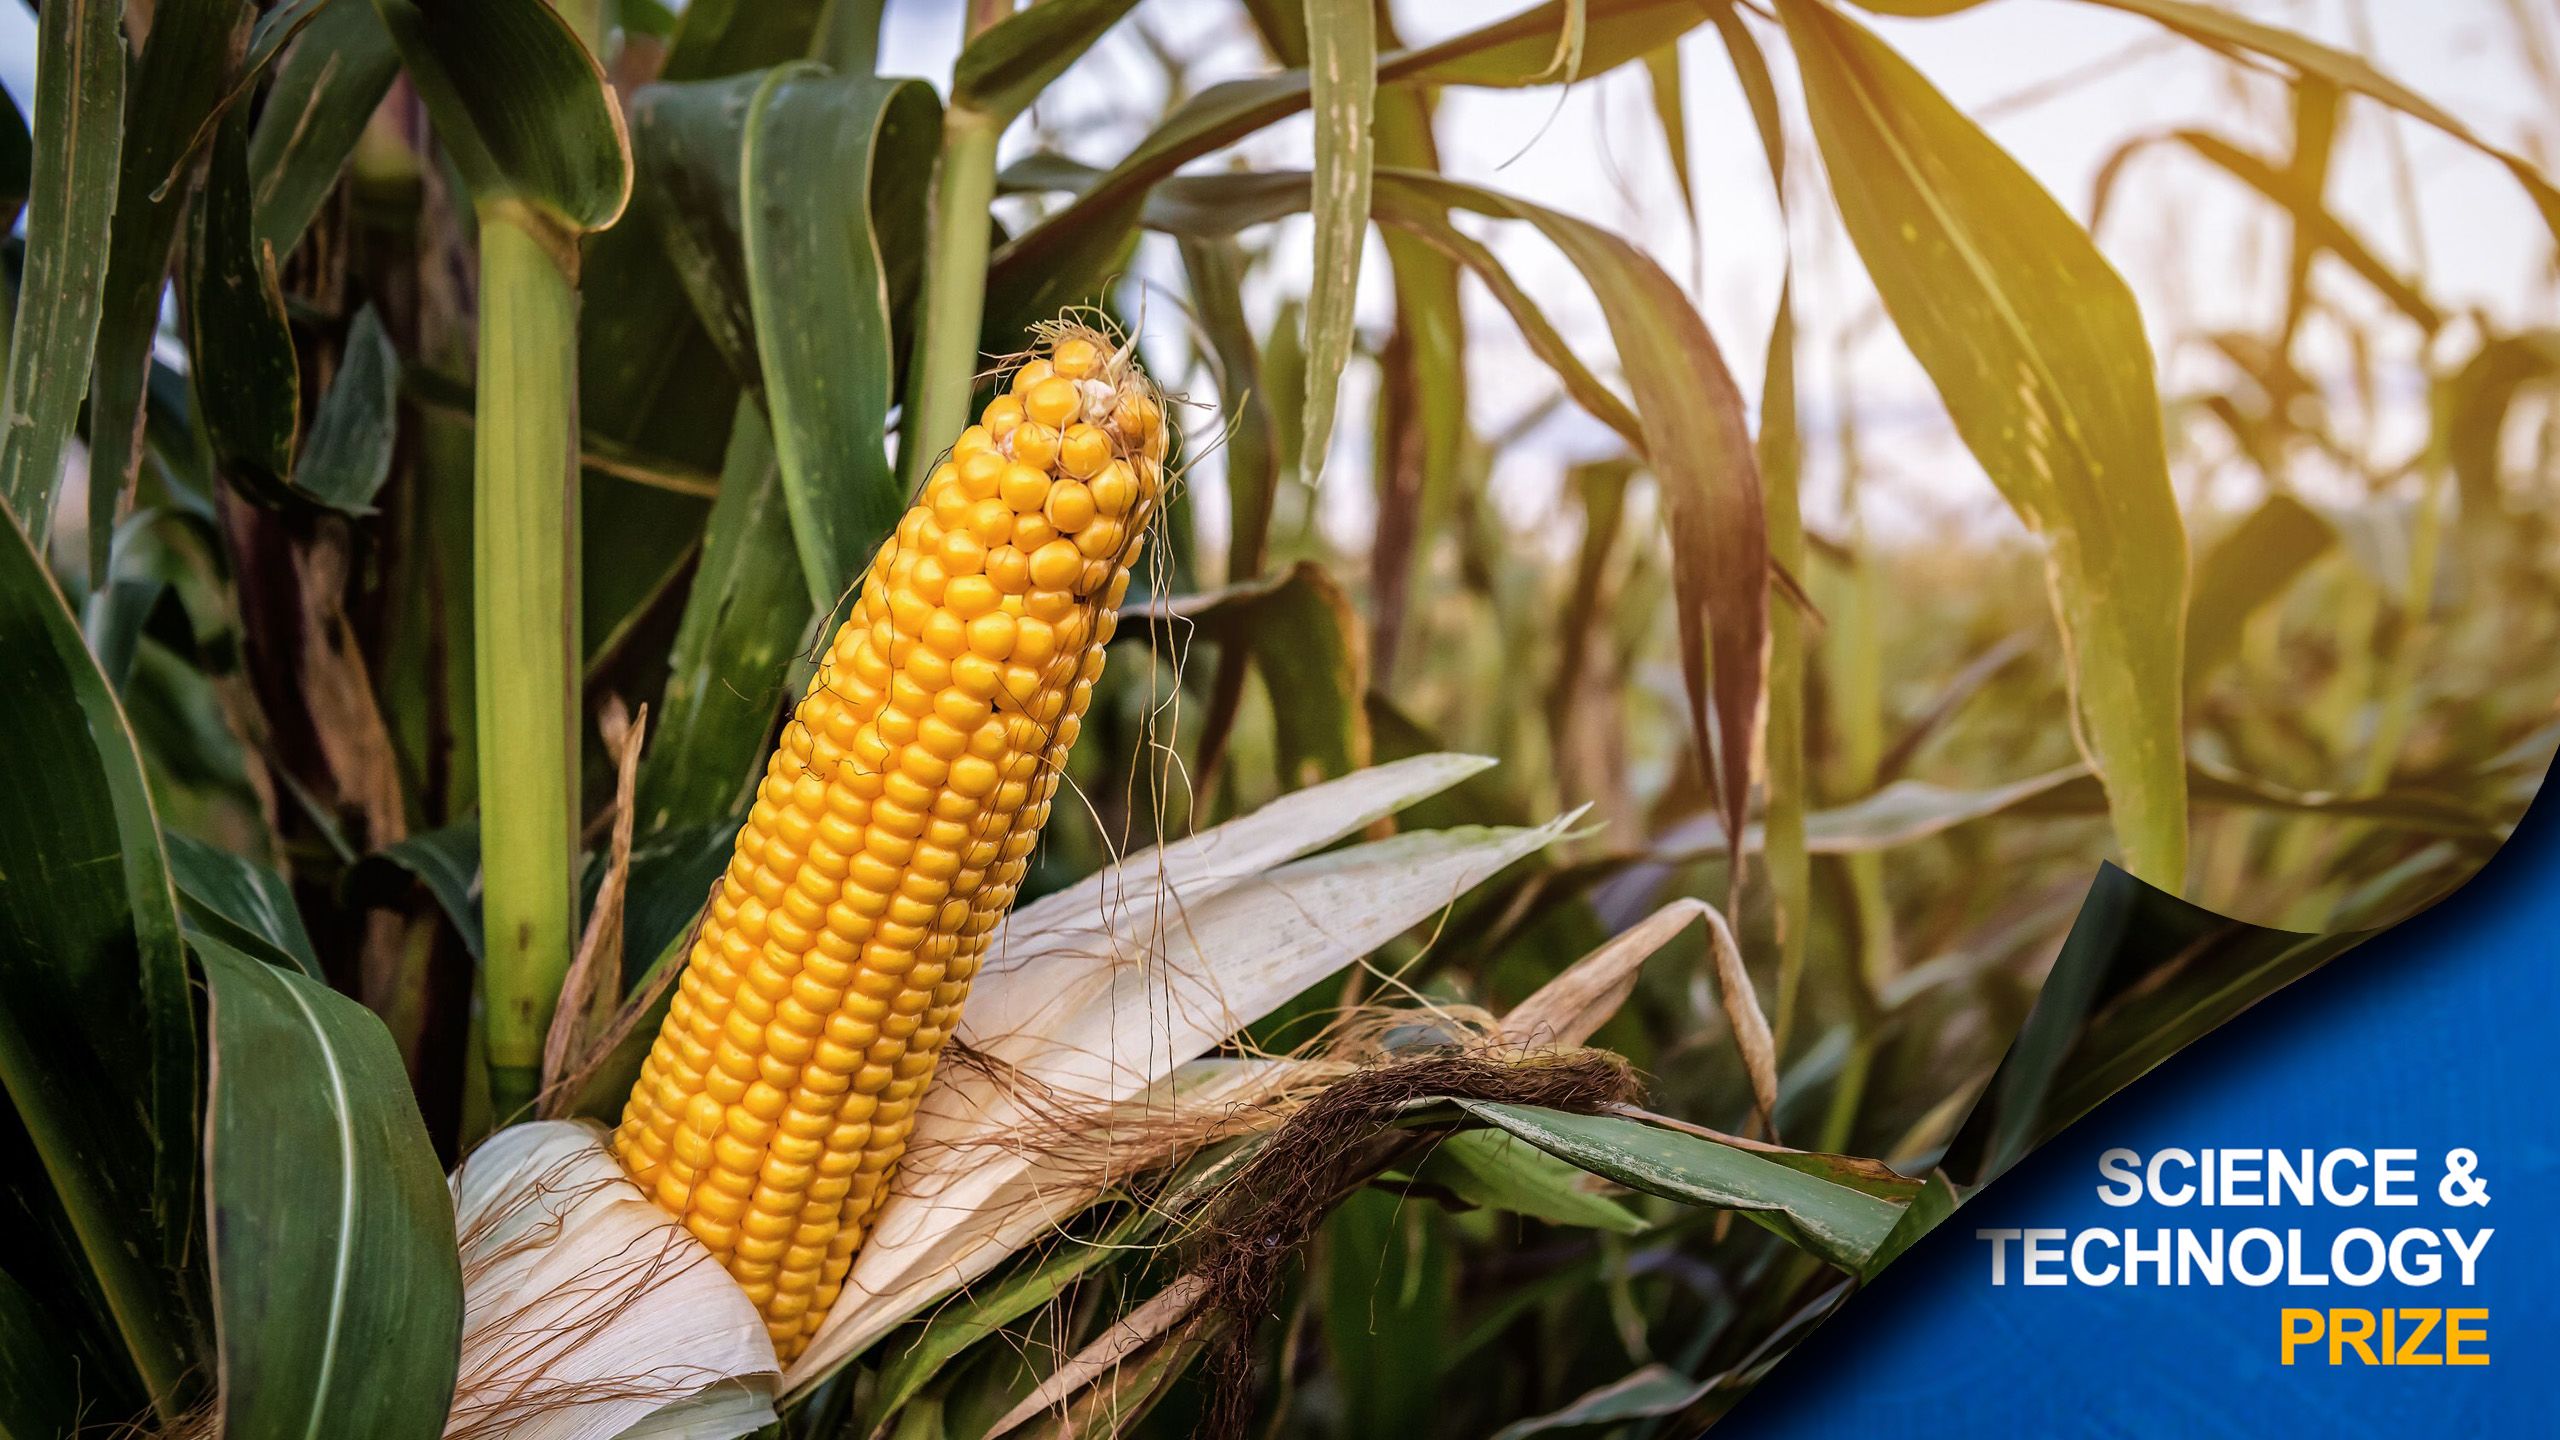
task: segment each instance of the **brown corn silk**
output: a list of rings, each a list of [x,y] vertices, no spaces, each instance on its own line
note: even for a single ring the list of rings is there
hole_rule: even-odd
[[[1147,524],[1162,495],[1165,434],[1161,404],[1125,349],[1083,325],[1057,323],[933,474],[864,577],[860,597],[783,732],[611,1146],[631,1177],[710,1249],[758,1305],[781,1359],[794,1359],[820,1327],[889,1188],[939,1051],[955,1027],[973,975],[1018,886],[1088,703]]]

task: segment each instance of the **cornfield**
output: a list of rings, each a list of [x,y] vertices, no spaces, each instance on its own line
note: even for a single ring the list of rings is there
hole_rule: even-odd
[[[2029,1147],[2244,1007],[2463,882],[2512,829],[2560,745],[2559,23],[2522,1],[2451,8],[2539,111],[2488,120],[2401,82],[2363,4],[2094,0],[2037,13],[2114,38],[2089,67],[2033,67],[1990,104],[1941,91],[1947,37],[2034,57],[2009,6],[1973,0],[1556,0],[1514,12],[1376,0],[46,0],[16,40],[36,79],[0,117],[8,337],[0,421],[0,1088],[0,1435],[333,1436],[1690,1435],[1718,1421],[1866,1281]],[[2196,114],[2105,135],[2087,194],[2060,194],[2008,146],[2041,108],[2160,66],[2201,79]],[[2530,271],[2492,297],[2426,244],[2451,224],[2496,235]],[[2428,192],[2442,173],[2494,186],[2495,204],[2450,217]],[[2046,977],[2141,951],[2095,1000]],[[1879,373],[1927,399],[1917,421],[1873,399]]]

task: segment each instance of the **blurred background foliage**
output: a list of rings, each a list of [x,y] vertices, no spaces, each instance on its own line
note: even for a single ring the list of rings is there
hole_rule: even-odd
[[[1497,1011],[1674,896],[1729,905],[1780,1041],[1779,1135],[1925,1172],[2010,1044],[2102,859],[2238,918],[2305,931],[2372,926],[2413,913],[2477,868],[2530,799],[2560,738],[2560,315],[2553,310],[2554,21],[2523,2],[2462,7],[2465,42],[2530,102],[2491,121],[2456,119],[2367,63],[2368,6],[1560,0],[1515,14],[1365,0],[908,4],[908,0],[584,0],[583,4],[170,0],[128,7],[119,68],[113,5],[46,4],[44,96],[123,140],[48,148],[0,133],[0,184],[20,209],[9,421],[78,438],[71,467],[13,439],[0,490],[45,557],[133,728],[189,933],[312,972],[383,1018],[446,1163],[515,1109],[487,999],[514,982],[548,1000],[598,884],[625,728],[647,707],[621,955],[634,983],[686,928],[838,593],[970,405],[970,376],[1064,304],[1128,324],[1187,425],[1186,473],[1036,864],[1041,886],[1369,762],[1449,748],[1502,760],[1406,823],[1531,823],[1587,803],[1583,828],[1256,1034],[1286,1045],[1330,1007],[1391,985]],[[1664,1435],[1731,1402],[1837,1294],[1837,1277],[1763,1230],[1548,1174],[1515,1154],[1447,1151],[1346,1201],[1262,1339],[1269,1434],[1528,1434],[1586,1426]],[[1752,1102],[1695,933],[1657,960],[1599,1042],[1638,1064],[1661,1114],[1739,1132]],[[910,1435],[972,1435],[1117,1313],[1109,1266],[858,1418]],[[2051,106],[2074,116],[2090,192],[2053,194],[2001,147]],[[1968,115],[1899,55],[1990,45],[2015,85]],[[2073,104],[2168,66],[2198,104],[2109,132]],[[2497,304],[2426,243],[2445,224],[2495,230],[2515,272]],[[1162,1364],[1104,1397],[1181,1434],[1197,1397]],[[2446,221],[2425,193],[2437,167],[2477,174],[2496,198]],[[2031,26],[2125,36],[2070,68],[2042,62]],[[856,1417],[850,1386],[791,1422],[830,1435]]]

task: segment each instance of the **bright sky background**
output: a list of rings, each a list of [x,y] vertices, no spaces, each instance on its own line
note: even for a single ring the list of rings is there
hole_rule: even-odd
[[[1569,90],[1445,92],[1437,132],[1450,173],[1602,223],[1638,241],[1690,290],[1755,406],[1763,347],[1789,248],[1747,110],[1713,30],[1703,27],[1681,46],[1700,215],[1684,214],[1641,67],[1630,65]],[[2205,127],[2272,154],[2287,138],[2285,90],[2131,16],[2074,0],[1994,0],[1952,19],[1870,22],[2084,218],[2098,170],[2127,138],[2180,126]],[[1782,37],[1754,20],[1789,112],[1804,414],[1812,435],[1807,498],[1816,524],[1839,524],[1835,468],[1819,435],[1847,403],[1880,460],[1867,518],[1884,533],[1922,534],[1943,525],[2015,527],[1953,435],[1924,377],[1874,310],[1873,295],[1828,207]],[[2560,323],[2547,233],[2503,169],[2436,131],[2351,100],[2331,206],[2449,312],[2477,306],[2503,327]],[[2262,326],[2282,305],[2283,233],[2270,209],[2183,152],[2159,148],[2131,164],[2100,239],[2140,295],[2172,390],[2202,382],[2219,362],[2190,338],[2213,327]],[[2551,161],[2538,138],[2560,133],[2560,83],[2535,75],[2560,49],[2560,14],[2548,0],[2239,0],[2236,9],[2366,54],[2490,138]],[[1138,28],[1191,60],[1195,84],[1259,71],[1268,64],[1231,0],[1150,0],[1066,75],[1034,116],[1076,158],[1108,164],[1153,126],[1164,103],[1164,73]],[[1496,305],[1469,280],[1469,367],[1477,424],[1501,429],[1555,389]],[[1513,523],[1531,528],[1555,508],[1561,465],[1611,450],[1615,438],[1569,409],[1502,457],[1495,493]],[[1611,351],[1595,305],[1562,257],[1519,227],[1478,227],[1583,356],[1606,369]],[[961,0],[890,0],[882,68],[946,83],[961,28]],[[1350,377],[1324,499],[1327,528],[1354,543],[1367,527],[1368,381]],[[1405,40],[1427,44],[1529,1],[1397,0]],[[1306,168],[1311,132],[1301,116],[1197,167]],[[1283,222],[1275,263],[1258,272],[1247,299],[1260,317],[1305,282],[1306,221]],[[2402,324],[2383,332],[2404,432],[2376,446],[2413,446],[2422,382],[2415,331]],[[23,4],[0,0],[0,80],[26,109],[33,76],[33,20]],[[1382,337],[1390,319],[1384,260],[1373,244],[1361,308],[1366,331]],[[1215,457],[1193,475],[1206,537],[1224,533]],[[2320,289],[2357,313],[2381,313],[2358,281],[2325,266]],[[2335,334],[2307,336],[2319,378],[2342,384],[2346,353]],[[1179,287],[1170,243],[1151,236],[1136,275]],[[1181,325],[1149,320],[1158,356],[1186,354]],[[1009,158],[1038,144],[1028,123],[1009,136]],[[2417,204],[2414,231],[2399,188],[2404,176]]]
[[[1445,91],[1437,134],[1451,173],[1599,222],[1636,239],[1691,291],[1752,402],[1787,249],[1750,116],[1713,30],[1701,28],[1681,46],[1700,216],[1685,216],[1641,66],[1628,66],[1570,91]],[[2285,86],[2239,69],[2143,20],[2073,0],[1995,0],[1959,17],[1927,21],[1868,20],[2084,219],[2098,169],[2128,137],[2182,126],[2205,127],[2273,154],[2288,142]],[[1888,327],[1875,324],[1873,295],[1830,211],[1782,37],[1754,20],[1790,115],[1805,421],[1819,431],[1847,400],[1881,457],[1870,522],[1890,532],[1921,533],[1941,525],[2016,527],[1954,436],[1927,382]],[[2479,305],[2506,327],[2557,321],[2548,234],[2505,170],[2455,141],[2363,102],[2351,102],[2330,202],[2376,249],[2450,311]],[[2184,153],[2160,148],[2132,162],[2100,239],[2141,296],[2157,345],[2213,327],[2262,326],[2282,307],[2283,233],[2270,208]],[[2366,54],[2494,140],[2519,146],[2560,129],[2560,90],[2536,81],[2513,7],[2528,6],[2546,51],[2560,39],[2560,18],[2544,0],[2244,0],[2237,9]],[[1151,125],[1163,98],[1162,69],[1126,24],[1053,89],[1036,117],[1078,158],[1108,163]],[[1469,373],[1479,425],[1498,429],[1555,388],[1496,305],[1470,281]],[[1268,64],[1225,2],[1146,0],[1136,18],[1194,64],[1198,84]],[[1614,437],[1570,411],[1503,460],[1496,492],[1515,523],[1533,525],[1554,506],[1561,463],[1611,449]],[[1482,226],[1485,235],[1588,360],[1608,362],[1606,331],[1572,268],[1521,227]],[[1366,530],[1367,384],[1352,377],[1325,495],[1328,528],[1349,539]],[[958,34],[957,4],[894,0],[883,67],[943,78]],[[1407,42],[1427,43],[1519,6],[1403,0],[1395,7]],[[1311,133],[1301,118],[1197,166],[1306,167]],[[1249,297],[1265,315],[1283,288],[1303,288],[1306,221],[1284,222],[1280,254]],[[2413,428],[2422,387],[2414,329],[2390,330],[2397,393]],[[1373,337],[1389,324],[1384,265],[1373,244],[1362,315]],[[1825,449],[1814,444],[1808,494],[1817,524],[1838,522]],[[2219,362],[2193,345],[2161,356],[2172,388],[2199,382]],[[2354,277],[2324,265],[2320,289],[2357,313],[2382,313]],[[2314,366],[2343,369],[2344,349],[2316,331],[2307,337]],[[1141,254],[1141,275],[1178,277],[1168,243]],[[2399,146],[2422,222],[2412,236],[2397,186]],[[1194,479],[1215,532],[1215,462]],[[1150,323],[1150,341],[1173,339],[1175,327]],[[1011,138],[1017,152],[1036,138],[1023,126]]]

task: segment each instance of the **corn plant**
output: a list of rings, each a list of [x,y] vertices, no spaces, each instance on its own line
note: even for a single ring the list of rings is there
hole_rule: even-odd
[[[2282,95],[2287,149],[2236,126],[2128,136],[2084,214],[2049,193],[1874,24],[1998,8],[1943,0],[1550,0],[1410,44],[1377,0],[1183,5],[1255,66],[1214,84],[1163,0],[974,0],[930,10],[956,47],[948,75],[884,74],[881,37],[907,0],[53,0],[40,8],[34,105],[0,116],[0,204],[14,221],[0,465],[0,662],[16,744],[0,748],[0,1194],[0,1434],[461,1435],[741,1435],[1690,1433],[1736,1404],[1804,1333],[2030,1143],[2346,942],[2228,931],[2233,980],[2122,961],[2096,1019],[2042,979],[2226,935],[2194,903],[2296,931],[2352,931],[2409,915],[2475,870],[2529,801],[2554,748],[2556,337],[2445,307],[2329,206],[2348,116],[2424,125],[2506,172],[2556,233],[2560,196],[2538,167],[2355,55],[2206,3],[2103,0]],[[1962,475],[2023,531],[1914,540],[1868,530],[1868,499],[1900,481],[1799,333],[1794,257],[1767,335],[1714,334],[1673,269],[1621,233],[1443,165],[1441,107],[1456,92],[1570,92],[1640,68],[1692,216],[1685,96],[1711,65],[1740,86],[1781,212],[1844,241],[1970,460]],[[2290,246],[2267,331],[2181,336],[2159,366],[2134,291],[2101,249],[2123,183],[2162,170],[2245,188]],[[1558,407],[1606,439],[1552,479],[1566,544],[1503,519],[1492,473]],[[1061,115],[1103,47],[1158,67],[1165,100],[1107,152]],[[2319,337],[2423,358],[2426,415],[2413,448],[2383,381],[2307,376]],[[1541,365],[1544,405],[1489,421],[1468,383],[1493,311]],[[1607,344],[1578,342],[1508,257],[1534,241],[1578,275]],[[1321,495],[1365,484],[1372,518],[1354,543],[1321,524]]]

